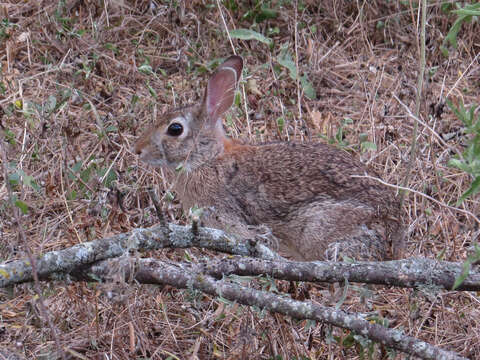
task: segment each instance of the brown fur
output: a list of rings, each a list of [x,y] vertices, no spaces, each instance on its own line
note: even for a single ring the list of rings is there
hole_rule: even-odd
[[[394,238],[394,247],[400,249],[401,235],[398,204],[390,190],[375,180],[352,176],[375,175],[349,154],[332,146],[320,143],[301,143],[243,144],[224,135],[220,117],[231,104],[235,87],[241,72],[241,66],[234,61],[239,57],[232,57],[211,76],[203,104],[178,110],[166,115],[136,143],[136,151],[144,161],[165,168],[185,209],[195,206],[203,207],[206,211],[204,222],[209,226],[221,228],[244,237],[256,236],[260,226],[268,227],[279,244],[283,253],[300,260],[312,260],[334,258],[340,253],[359,259],[384,259],[389,257],[390,247],[386,245]],[[166,131],[173,119],[180,119],[185,128],[182,138],[169,136]],[[219,87],[228,93],[228,100],[218,99]],[[220,112],[216,106],[209,110],[207,104],[215,104],[219,102],[222,107]],[[236,76],[229,76],[233,68],[240,73]],[[209,94],[209,89],[215,89],[214,95]],[[179,164],[184,168],[175,172]]]

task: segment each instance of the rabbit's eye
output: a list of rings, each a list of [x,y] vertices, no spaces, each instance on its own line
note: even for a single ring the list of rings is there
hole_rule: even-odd
[[[183,126],[179,123],[173,123],[171,124],[170,124],[167,130],[167,134],[171,136],[175,136],[176,137],[181,135],[183,131]]]

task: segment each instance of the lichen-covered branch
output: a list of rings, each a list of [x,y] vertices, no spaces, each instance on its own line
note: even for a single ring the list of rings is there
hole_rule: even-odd
[[[82,266],[101,260],[118,257],[127,254],[133,250],[148,250],[164,248],[178,248],[199,247],[237,255],[250,256],[255,256],[267,259],[276,259],[281,258],[266,247],[256,242],[240,241],[220,230],[208,228],[199,228],[197,233],[192,232],[190,227],[170,224],[156,226],[147,229],[141,228],[129,232],[116,235],[111,237],[83,243],[74,246],[63,250],[49,252],[39,257],[36,264],[38,277],[45,280],[55,273],[68,273]],[[8,286],[13,284],[32,281],[33,277],[30,261],[24,259],[13,261],[8,263],[0,264],[0,287]]]
[[[169,264],[153,259],[124,258],[102,261],[87,268],[76,275],[87,278],[109,280],[114,269],[115,276],[123,273],[125,279],[133,279],[138,282],[151,284],[168,285],[178,288],[186,288],[199,290],[210,295],[217,296],[249,306],[257,306],[272,312],[287,315],[297,319],[309,319],[323,322],[353,331],[376,342],[381,343],[386,346],[423,359],[465,359],[455,353],[444,350],[393,329],[389,329],[380,325],[371,323],[357,315],[349,314],[343,311],[319,305],[309,301],[299,301],[283,296],[242,286],[223,280],[217,280],[202,273],[188,271],[184,266]]]
[[[331,262],[291,262],[282,260],[268,261],[253,258],[237,257],[232,259],[214,260],[191,266],[192,271],[202,272],[218,278],[223,274],[252,275],[266,274],[277,279],[316,282],[340,282],[344,281],[390,285],[400,287],[415,287],[422,284],[435,285],[450,291],[456,279],[462,272],[462,264],[417,258],[384,262],[339,263]],[[259,244],[238,241],[219,230],[200,227],[196,236],[189,227],[170,224],[146,229],[140,229],[108,238],[80,244],[64,250],[49,252],[38,258],[37,265],[39,278],[45,280],[63,273],[68,274],[76,271],[83,266],[99,261],[128,254],[132,250],[145,250],[169,247],[175,248],[198,247],[212,249],[232,254],[255,256],[265,259],[279,258],[276,254]],[[18,260],[0,265],[0,287],[33,280],[32,270],[28,260]],[[474,267],[457,290],[472,291],[480,291],[480,269]]]
[[[356,263],[334,262],[299,262],[262,260],[253,258],[237,257],[220,260],[211,260],[192,266],[195,271],[201,272],[217,278],[227,275],[233,274],[245,276],[268,275],[273,278],[292,281],[325,282],[331,283],[347,281],[352,282],[389,285],[399,287],[414,288],[421,284],[435,285],[451,291],[456,279],[463,272],[463,265],[459,263],[440,261],[423,258],[413,258],[401,260],[381,262],[360,262]],[[464,282],[455,290],[472,291],[480,291],[480,268],[472,268]]]

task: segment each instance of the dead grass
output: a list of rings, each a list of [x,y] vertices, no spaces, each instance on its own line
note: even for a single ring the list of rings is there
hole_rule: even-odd
[[[2,261],[24,257],[26,244],[37,254],[154,223],[158,221],[146,191],[150,185],[165,189],[161,174],[140,164],[130,150],[135,139],[156,117],[173,106],[193,102],[202,95],[206,71],[212,69],[212,61],[233,53],[223,28],[218,2],[195,1],[181,2],[46,0],[0,3],[0,34],[0,56],[1,66],[0,119],[8,144],[9,173],[32,176],[36,185],[15,186],[16,197],[28,205],[28,214],[21,218],[30,243],[22,244],[7,198],[4,178],[0,184],[0,254]],[[343,129],[350,148],[378,171],[386,182],[400,185],[408,159],[413,123],[393,94],[413,110],[418,62],[416,11],[397,2],[303,1],[296,9],[294,1],[272,1],[270,7],[278,10],[277,18],[260,23],[256,29],[266,34],[272,29],[273,49],[259,42],[233,40],[237,52],[246,59],[248,125],[242,103],[225,121],[231,136],[250,137],[251,141],[334,138],[344,118],[354,120]],[[350,348],[333,343],[349,335],[341,330],[291,319],[222,301],[197,292],[146,286],[57,283],[42,284],[46,303],[59,332],[62,345],[72,350],[71,357],[123,359],[137,358],[172,359],[218,358],[301,359],[359,358],[358,344]],[[430,3],[427,18],[427,76],[420,116],[438,135],[453,134],[446,147],[426,128],[419,125],[419,149],[409,187],[452,205],[468,186],[469,177],[446,165],[449,158],[466,143],[459,122],[449,110],[435,111],[446,94],[469,105],[480,98],[479,62],[468,68],[480,49],[479,24],[465,25],[459,35],[459,48],[446,60],[438,49],[453,19],[440,11],[438,2]],[[473,293],[441,292],[428,288],[413,290],[352,287],[342,309],[377,313],[409,334],[472,358],[480,358],[480,297]],[[478,225],[465,216],[411,193],[403,209],[408,226],[408,256],[440,257],[452,261],[464,261],[468,249],[478,238]],[[30,358],[48,358],[54,347],[52,334],[39,315],[31,284],[2,290],[0,345],[16,349]],[[299,73],[307,75],[318,95],[315,101],[302,95],[301,118],[297,102],[298,86],[277,62],[282,45],[295,55],[295,27]],[[229,28],[248,28],[253,20],[242,16],[257,3],[226,7],[220,8]],[[303,285],[294,294],[332,305],[341,298],[341,291]],[[194,259],[215,254],[192,249],[187,251],[161,251],[151,256],[176,260],[187,255]],[[164,209],[171,221],[186,221],[175,201],[165,201]],[[377,151],[360,152],[360,134],[376,145]],[[477,198],[466,201],[461,207],[478,215],[479,203]],[[277,281],[277,286],[287,292],[288,285]],[[386,359],[385,348],[374,356]],[[278,125],[277,119],[284,118],[284,127]]]

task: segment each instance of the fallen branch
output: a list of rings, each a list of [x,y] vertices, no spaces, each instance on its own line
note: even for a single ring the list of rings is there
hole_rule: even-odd
[[[439,261],[425,258],[413,258],[401,260],[381,262],[360,262],[356,263],[334,262],[309,262],[275,261],[241,257],[231,258],[205,262],[195,265],[191,265],[193,270],[207,274],[216,278],[233,274],[244,276],[268,275],[273,278],[282,280],[333,283],[346,281],[352,282],[389,285],[397,287],[414,288],[420,285],[432,285],[440,287],[446,290],[451,290],[456,280],[463,272],[463,264],[452,262]],[[455,290],[472,291],[480,291],[480,269],[475,268],[470,270],[466,280]]]
[[[326,262],[301,262],[262,260],[251,258],[237,257],[232,259],[214,260],[199,264],[190,264],[190,270],[207,274],[219,278],[223,275],[235,274],[240,275],[261,275],[265,274],[277,279],[296,281],[321,282],[331,283],[344,281],[388,285],[400,287],[414,288],[420,285],[432,285],[451,290],[456,279],[463,272],[463,265],[459,263],[435,261],[431,259],[419,258],[382,262],[360,262],[356,263]],[[121,256],[127,254],[132,250],[146,250],[170,247],[174,248],[199,247],[234,254],[260,257],[264,259],[271,259],[279,256],[259,244],[251,244],[234,240],[222,231],[208,228],[199,228],[197,236],[187,227],[170,224],[165,226],[158,226],[148,229],[137,229],[129,233],[120,234],[113,237],[80,244],[64,250],[49,252],[38,259],[37,264],[39,279],[46,280],[57,278],[62,274],[72,274],[83,267],[98,261]],[[17,283],[32,281],[32,270],[28,260],[19,260],[0,265],[0,288]],[[456,289],[460,291],[480,291],[480,269],[472,268],[462,284]]]
[[[131,251],[142,250],[151,250],[165,248],[185,248],[196,247],[214,250],[235,255],[252,256],[268,259],[278,259],[282,258],[260,243],[254,242],[240,241],[220,230],[208,228],[199,228],[195,234],[190,227],[169,224],[156,226],[147,229],[141,228],[107,238],[79,244],[63,250],[49,252],[37,258],[36,267],[38,278],[45,280],[55,273],[69,273],[80,267],[102,260],[118,257],[127,254]],[[32,281],[33,275],[30,261],[24,259],[13,261],[8,263],[0,264],[0,288],[14,284]]]
[[[297,319],[309,319],[323,322],[352,331],[386,346],[423,359],[466,359],[453,352],[444,350],[405,334],[400,331],[371,323],[367,320],[355,315],[331,308],[322,306],[309,301],[299,301],[283,296],[242,286],[223,280],[217,280],[202,273],[189,271],[183,266],[176,264],[169,264],[153,259],[138,259],[123,257],[115,260],[102,261],[80,271],[76,276],[99,280],[110,280],[113,274],[117,276],[124,273],[123,278],[145,284],[169,285],[178,288],[196,289],[213,296],[217,296],[249,306],[257,306],[272,312],[290,316]]]

